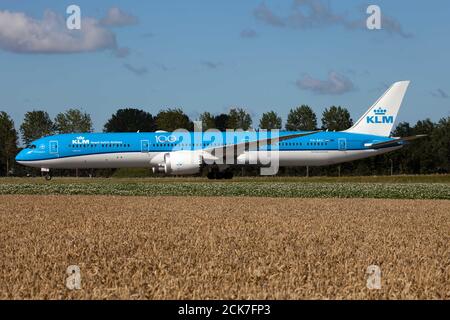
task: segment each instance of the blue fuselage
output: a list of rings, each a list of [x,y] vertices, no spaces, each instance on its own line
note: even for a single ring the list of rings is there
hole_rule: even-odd
[[[288,135],[301,134],[301,132],[282,131],[278,133],[261,131],[244,132],[240,131],[230,132],[177,132],[121,133],[75,133],[50,136],[35,140],[17,155],[16,160],[22,164],[36,167],[59,168],[90,167],[94,168],[109,167],[121,167],[152,166],[156,165],[160,158],[155,155],[179,152],[198,152],[205,151],[220,147]],[[359,158],[379,154],[372,152],[369,145],[392,140],[392,138],[343,132],[317,132],[309,135],[285,140],[278,143],[266,144],[251,147],[245,151],[252,152],[277,150],[282,156],[281,166],[284,159],[288,159],[285,165],[302,165],[306,163],[312,165],[321,165],[349,161]],[[142,154],[152,154],[150,161],[142,157]],[[305,154],[307,161],[300,161]],[[320,160],[315,164],[315,157]],[[142,158],[148,162],[140,162]],[[299,157],[298,163],[294,160]]]
[[[199,150],[224,145],[228,145],[270,137],[271,133],[249,132],[219,133],[163,133],[154,132],[146,133],[85,133],[63,134],[46,137],[36,140],[16,156],[16,161],[25,161],[44,160],[85,155],[109,153],[144,152],[170,152],[184,150]],[[392,140],[392,138],[341,132],[319,132],[313,135],[291,139],[281,142],[275,146],[271,145],[261,145],[258,150],[268,150],[277,148],[281,151],[290,151],[359,150],[367,150],[366,144]],[[302,132],[282,131],[279,136],[295,134]]]

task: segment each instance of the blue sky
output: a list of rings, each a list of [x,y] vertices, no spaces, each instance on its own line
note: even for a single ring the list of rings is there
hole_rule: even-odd
[[[399,117],[400,121],[414,122],[428,117],[435,121],[442,117],[450,116],[450,40],[449,1],[371,1],[381,7],[383,30],[370,31],[357,24],[366,20],[368,1],[306,0],[272,1],[73,1],[44,1],[0,0],[0,109],[10,113],[18,128],[25,112],[34,109],[46,109],[52,117],[71,107],[81,108],[92,115],[96,131],[102,130],[104,122],[119,108],[128,107],[140,108],[155,114],[162,108],[181,107],[194,119],[203,111],[215,113],[227,112],[232,105],[250,110],[256,126],[263,111],[276,110],[285,121],[289,109],[302,104],[309,104],[320,118],[321,111],[333,104],[347,107],[355,121],[394,81],[408,79],[412,81]],[[82,31],[65,30],[66,7],[71,4],[80,5],[82,16]],[[84,38],[75,32],[82,32],[93,36]]]

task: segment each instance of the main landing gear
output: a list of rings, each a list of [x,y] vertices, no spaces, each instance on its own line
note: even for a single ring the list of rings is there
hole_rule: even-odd
[[[210,171],[207,175],[208,179],[232,179],[233,175],[234,174],[230,171],[222,171],[224,172],[218,171]]]
[[[50,172],[50,169],[46,168],[41,168],[41,172],[43,175],[45,179],[45,180],[50,181],[52,178],[52,176]]]

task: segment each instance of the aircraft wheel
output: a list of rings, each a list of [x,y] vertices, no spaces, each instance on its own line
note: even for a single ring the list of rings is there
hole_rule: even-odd
[[[215,179],[215,173],[214,172],[210,172],[207,174],[207,178],[210,179]]]
[[[214,178],[219,179],[223,179],[225,176],[223,172],[217,172],[216,175],[216,177]]]
[[[45,180],[50,181],[52,178],[53,177],[49,174],[46,174],[45,176]]]

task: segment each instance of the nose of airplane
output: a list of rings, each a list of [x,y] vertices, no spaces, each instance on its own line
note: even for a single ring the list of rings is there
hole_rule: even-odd
[[[21,151],[20,151],[15,158],[15,160],[19,163],[23,162],[21,161],[26,161],[27,159],[27,150],[25,149]]]

